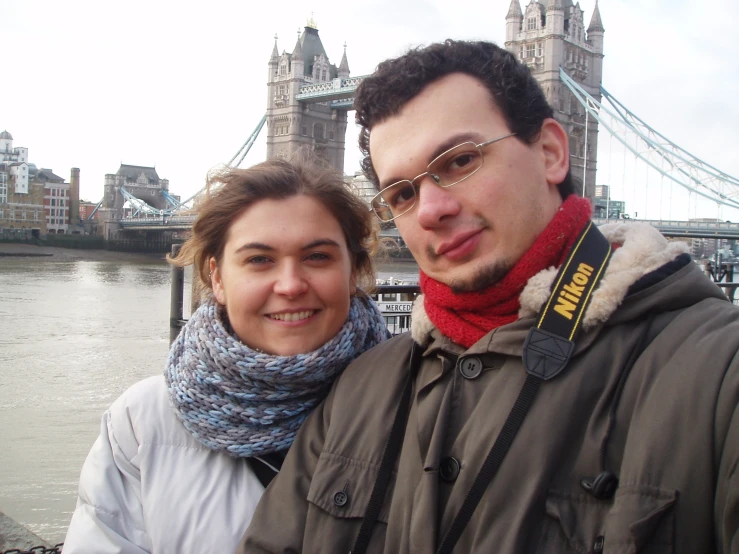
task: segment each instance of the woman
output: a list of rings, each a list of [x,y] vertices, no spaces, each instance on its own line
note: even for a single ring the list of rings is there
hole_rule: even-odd
[[[339,174],[313,166],[272,160],[246,170],[228,170],[214,178],[219,187],[199,208],[192,234],[173,263],[180,265],[192,264],[212,294],[193,315],[172,346],[164,375],[149,378],[128,389],[104,415],[101,432],[82,469],[77,506],[65,540],[64,553],[221,553],[235,550],[268,479],[273,476],[307,414],[324,398],[337,375],[359,354],[389,337],[380,313],[360,287],[375,284],[370,252],[376,235],[368,208],[345,187]]]

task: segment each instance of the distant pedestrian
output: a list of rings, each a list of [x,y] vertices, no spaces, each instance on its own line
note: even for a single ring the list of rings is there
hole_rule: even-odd
[[[376,229],[367,206],[347,189],[339,173],[306,163],[272,160],[245,170],[231,169],[215,175],[190,237],[173,263],[180,265],[194,264],[194,270],[212,294],[192,316],[172,346],[164,374],[134,384],[104,413],[101,432],[83,466],[79,487],[79,498],[65,541],[64,554],[221,553],[234,551],[268,482],[273,478],[305,417],[324,399],[334,380],[355,357],[389,337],[382,315],[363,289],[374,286],[374,272],[370,254],[375,244]]]

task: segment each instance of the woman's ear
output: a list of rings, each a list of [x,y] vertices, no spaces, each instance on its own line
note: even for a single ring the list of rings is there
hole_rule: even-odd
[[[546,179],[549,185],[559,185],[565,178],[570,167],[569,162],[569,143],[567,135],[562,126],[555,119],[549,118],[544,120],[540,133],[539,143],[544,157]]]
[[[216,262],[215,258],[211,257],[209,261],[209,267],[210,285],[214,296],[217,302],[222,305],[225,305],[226,301],[219,267]]]

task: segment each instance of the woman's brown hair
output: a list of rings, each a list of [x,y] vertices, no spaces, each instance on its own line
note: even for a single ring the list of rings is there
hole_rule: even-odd
[[[297,195],[303,195],[316,199],[336,218],[343,232],[356,274],[357,283],[364,291],[371,291],[375,285],[375,273],[371,256],[377,247],[378,228],[367,205],[349,190],[340,173],[316,161],[271,159],[247,169],[224,169],[209,175],[204,201],[194,209],[199,214],[193,225],[191,237],[183,244],[178,255],[167,260],[178,266],[194,265],[203,284],[210,290],[209,261],[213,257],[217,262],[221,260],[229,229],[234,219],[252,204],[265,199],[285,199]]]

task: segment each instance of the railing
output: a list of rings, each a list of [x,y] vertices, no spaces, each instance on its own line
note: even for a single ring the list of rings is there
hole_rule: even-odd
[[[173,265],[171,271],[170,331],[170,344],[176,339],[181,329],[187,322],[183,317],[184,287],[184,269]],[[415,295],[420,293],[420,285],[378,285],[373,292],[378,295],[397,294]],[[739,283],[727,282],[717,282],[716,285],[722,288],[728,299],[735,305],[739,305],[739,299],[735,297],[736,288],[739,288]],[[384,312],[385,315],[411,317],[407,312],[392,313]],[[180,245],[173,245],[171,254],[174,258],[179,251]]]
[[[357,76],[359,77],[341,78],[336,78],[331,81],[315,84],[301,86],[296,97],[297,100],[311,100],[326,97],[333,97],[338,100],[338,97],[347,97],[352,95],[365,76]]]
[[[169,225],[186,226],[184,225],[191,226],[196,221],[197,215],[163,215],[158,217],[130,218],[121,219],[120,222],[123,227],[144,226],[156,226],[160,227]]]
[[[739,238],[739,223],[729,222],[664,220],[630,219],[631,218],[615,219],[593,218],[593,222],[597,225],[617,222],[624,223],[647,223],[658,229],[665,236],[693,238]]]

